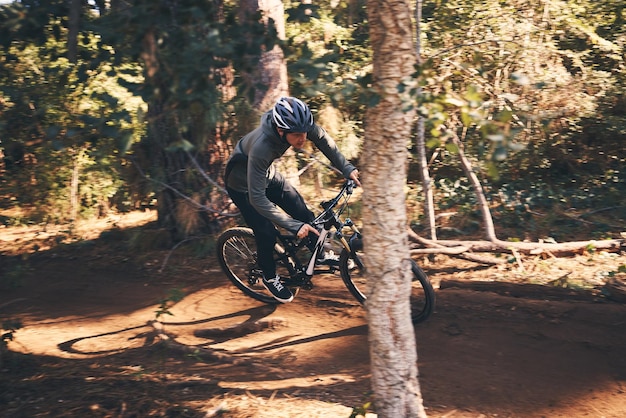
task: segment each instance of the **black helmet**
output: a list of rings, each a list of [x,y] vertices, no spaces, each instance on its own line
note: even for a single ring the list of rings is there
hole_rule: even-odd
[[[272,112],[273,114],[273,119],[277,127],[283,129],[288,132],[307,132],[313,128],[314,122],[312,114],[308,106],[299,99],[292,97],[281,97],[275,105]]]

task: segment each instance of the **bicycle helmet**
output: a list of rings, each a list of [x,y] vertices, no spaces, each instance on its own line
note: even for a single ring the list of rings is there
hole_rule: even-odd
[[[281,97],[276,103],[272,110],[274,123],[275,123],[277,128],[281,128],[287,132],[307,132],[313,128],[314,122],[312,114],[308,106],[299,99],[292,97]]]

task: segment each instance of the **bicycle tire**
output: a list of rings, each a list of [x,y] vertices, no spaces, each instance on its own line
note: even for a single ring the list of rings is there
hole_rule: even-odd
[[[411,266],[413,275],[410,301],[411,305],[411,316],[413,324],[417,324],[424,321],[429,318],[434,309],[435,303],[435,292],[431,283],[426,274],[413,259]],[[340,254],[339,265],[341,276],[345,285],[356,300],[361,304],[365,304],[367,287],[365,276],[365,260],[363,252],[359,250],[352,253],[344,249]]]
[[[257,248],[256,241],[252,228],[236,227],[225,231],[218,237],[216,250],[218,262],[229,280],[247,296],[267,304],[280,304],[263,285],[261,281],[263,275],[257,261]],[[291,277],[295,271],[289,259],[282,248],[276,243],[274,254],[278,274],[282,277]],[[296,296],[298,289],[291,289]]]

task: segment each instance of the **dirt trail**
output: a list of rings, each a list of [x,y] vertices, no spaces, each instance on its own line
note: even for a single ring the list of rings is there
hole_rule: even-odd
[[[98,240],[21,259],[1,255],[0,273],[14,272],[18,265],[26,266],[12,286],[5,286],[0,293],[0,316],[22,319],[24,327],[16,332],[0,374],[0,417],[85,417],[134,416],[203,417],[209,411],[223,417],[348,417],[353,408],[369,401],[369,360],[364,310],[332,279],[318,281],[315,290],[300,293],[293,303],[272,308],[255,303],[228,284],[213,259],[201,260],[183,252],[173,256],[163,274],[158,272],[167,252],[130,254],[123,243]],[[517,297],[459,288],[438,289],[437,311],[429,321],[416,327],[421,387],[429,417],[625,417],[626,408],[626,306],[604,300],[576,301],[564,295],[546,300],[535,296]],[[159,300],[177,286],[187,295],[163,316],[164,330],[183,346],[211,349],[223,356],[219,361],[155,344],[153,326]],[[467,280],[487,277],[502,271],[467,269],[452,261],[426,267],[435,282],[448,278]],[[273,326],[240,330],[234,326],[267,320]]]

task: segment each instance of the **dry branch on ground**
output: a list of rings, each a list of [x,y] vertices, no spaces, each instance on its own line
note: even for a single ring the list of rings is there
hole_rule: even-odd
[[[411,254],[443,254],[466,259],[467,260],[485,264],[501,264],[504,260],[475,254],[479,253],[501,253],[512,254],[517,257],[521,254],[532,255],[549,254],[553,256],[562,256],[578,254],[591,250],[601,250],[611,252],[626,251],[626,239],[577,241],[560,243],[536,242],[512,242],[496,239],[488,241],[484,240],[471,241],[455,240],[430,240],[422,237],[413,231],[409,229],[409,240],[421,247],[411,249]]]

